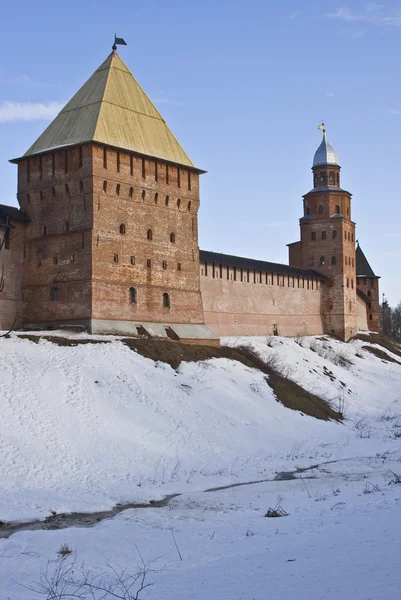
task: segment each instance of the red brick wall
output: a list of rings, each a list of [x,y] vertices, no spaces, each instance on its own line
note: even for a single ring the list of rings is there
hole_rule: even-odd
[[[379,284],[379,278],[377,277],[372,278],[364,277],[357,277],[357,287],[369,297],[370,301],[366,306],[367,318],[367,324],[370,331],[379,332],[380,330],[380,307]]]
[[[21,207],[31,219],[31,223],[26,226],[26,257],[24,265],[23,285],[24,295],[24,323],[79,320],[89,320],[91,315],[91,288],[90,283],[92,271],[91,257],[92,199],[92,160],[91,145],[84,146],[50,152],[41,156],[23,160],[19,163],[18,174],[18,197]],[[51,301],[51,287],[57,287],[58,301]]]
[[[301,242],[293,242],[295,243],[288,244],[289,254],[289,265],[293,267],[302,267],[302,249]]]
[[[201,264],[201,285],[205,322],[217,336],[245,335],[273,335],[275,330],[279,335],[288,336],[321,334],[324,332],[321,312],[322,296],[323,291],[319,280],[287,275],[249,270],[249,274],[244,268],[241,276],[241,269],[237,268],[234,274],[234,268],[223,265],[209,265]]]
[[[175,166],[108,149],[105,163],[103,147],[93,145],[94,225],[92,246],[93,268],[93,318],[178,323],[203,323],[203,316],[199,277],[198,225],[197,220],[199,205],[199,174],[193,171],[189,174],[188,169]],[[129,287],[134,287],[137,292],[137,303],[129,302]],[[170,308],[163,308],[162,293],[170,294]],[[148,239],[147,231],[152,231],[152,239]],[[120,233],[120,226],[124,227],[125,233]],[[175,241],[169,241],[172,233]]]
[[[8,237],[9,241],[7,245],[3,244],[0,251],[0,330],[8,330],[14,326],[19,327],[21,323],[22,315],[22,272],[24,245],[24,223],[17,221],[11,220]],[[0,226],[0,245],[4,238],[6,228]]]
[[[302,264],[303,268],[312,268],[325,275],[328,279],[328,283],[324,287],[323,307],[325,331],[347,340],[357,333],[356,276],[355,247],[355,223],[350,220],[351,210],[351,198],[347,192],[326,191],[310,193],[304,197],[304,207],[306,218],[302,218],[300,222],[301,230]],[[337,217],[336,206],[340,206],[340,213]],[[320,259],[324,259],[323,265]]]

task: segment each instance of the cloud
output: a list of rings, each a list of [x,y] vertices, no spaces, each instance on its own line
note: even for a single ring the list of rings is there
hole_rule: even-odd
[[[365,5],[364,11],[359,13],[354,12],[347,7],[338,8],[336,12],[326,15],[327,18],[339,20],[351,23],[360,22],[364,22],[379,26],[392,26],[401,27],[401,10],[397,9],[387,13],[382,12],[383,5],[372,3]]]
[[[390,109],[391,114],[398,115],[396,116],[401,116],[401,109]]]
[[[32,79],[27,75],[7,75],[4,70],[0,70],[0,84],[13,85],[23,85],[35,87],[48,87],[52,85],[52,84],[45,82],[36,81]]]
[[[165,97],[156,97],[158,98],[153,98],[153,102],[157,104],[166,104],[176,106],[184,106],[184,104],[182,102],[176,101],[171,100]]]
[[[356,39],[361,38],[367,33],[366,30],[362,29],[341,29],[341,34],[342,34],[353,39]]]
[[[32,103],[2,102],[0,105],[0,122],[20,121],[43,120],[48,120],[52,119],[60,112],[64,105],[58,102],[38,103]]]

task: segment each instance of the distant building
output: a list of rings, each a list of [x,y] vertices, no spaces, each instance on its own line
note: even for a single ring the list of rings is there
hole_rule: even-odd
[[[379,331],[379,282],[358,245],[355,254],[355,224],[351,219],[351,194],[340,187],[340,168],[337,155],[327,141],[325,131],[312,165],[314,188],[304,196],[304,212],[300,220],[301,240],[289,245],[289,266],[203,251],[198,246],[199,177],[204,171],[195,167],[115,50],[86,82],[23,157],[11,160],[18,165],[18,200],[22,210],[0,205],[0,329],[25,326],[41,328],[75,325],[86,327],[90,332],[156,336],[206,344],[217,343],[220,335],[297,335],[330,333],[348,341],[361,328]]]

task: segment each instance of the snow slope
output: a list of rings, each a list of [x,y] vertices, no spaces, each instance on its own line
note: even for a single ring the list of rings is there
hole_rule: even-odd
[[[75,564],[74,577],[80,578],[83,564],[87,572],[111,582],[115,571],[131,574],[141,567],[140,552],[145,562],[153,561],[146,581],[153,585],[140,593],[141,600],[265,600],[270,597],[282,600],[399,600],[401,586],[400,521],[401,485],[395,482],[394,473],[401,473],[401,364],[384,362],[361,349],[362,342],[344,343],[308,338],[302,340],[249,338],[223,340],[227,345],[248,344],[266,360],[272,360],[288,376],[345,411],[345,424],[319,421],[279,405],[261,373],[223,358],[199,363],[183,363],[177,372],[167,365],[141,357],[115,338],[108,344],[59,347],[44,340],[37,344],[14,337],[0,340],[0,482],[0,520],[46,517],[50,511],[99,510],[119,502],[158,498],[172,492],[183,492],[163,508],[130,509],[89,529],[71,528],[58,531],[23,531],[0,541],[0,599],[34,600],[44,595],[28,590],[47,568],[50,578],[57,565],[58,550],[65,542],[73,551],[64,564]],[[273,480],[276,472],[316,465],[293,480]],[[271,481],[209,492],[205,488],[257,479]],[[263,518],[267,509],[280,504],[289,514],[281,519]],[[341,353],[351,361],[346,367],[333,364]]]
[[[277,339],[271,349],[263,338],[226,339],[226,344],[248,342],[264,357],[277,353],[288,375],[307,388],[337,405],[339,398],[345,402],[346,424],[322,422],[287,409],[277,402],[262,373],[226,359],[215,359],[201,363],[182,363],[177,372],[169,366],[142,357],[117,340],[107,344],[61,347],[44,340],[37,343],[15,337],[0,340],[0,395],[1,409],[0,432],[1,474],[0,519],[9,521],[48,516],[51,511],[92,511],[110,508],[117,503],[147,500],[178,491],[205,489],[211,486],[274,476],[275,471],[292,469],[293,465],[328,460],[335,446],[336,459],[372,454],[385,433],[377,417],[399,409],[401,393],[401,366],[383,362],[365,352],[356,357],[360,342],[349,345],[330,342],[346,349],[354,363],[349,369],[337,367],[310,350],[311,337],[305,340],[305,349],[289,339]],[[389,434],[385,443],[389,451],[396,451],[400,442]],[[323,369],[332,371],[331,379]]]

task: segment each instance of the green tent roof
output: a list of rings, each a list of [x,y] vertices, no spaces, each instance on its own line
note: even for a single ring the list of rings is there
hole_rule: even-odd
[[[195,167],[166,124],[163,118],[133,76],[118,54],[113,52],[109,56],[67,104],[39,138],[29,149],[24,156],[30,156],[52,149],[91,141],[162,159],[187,166]]]

